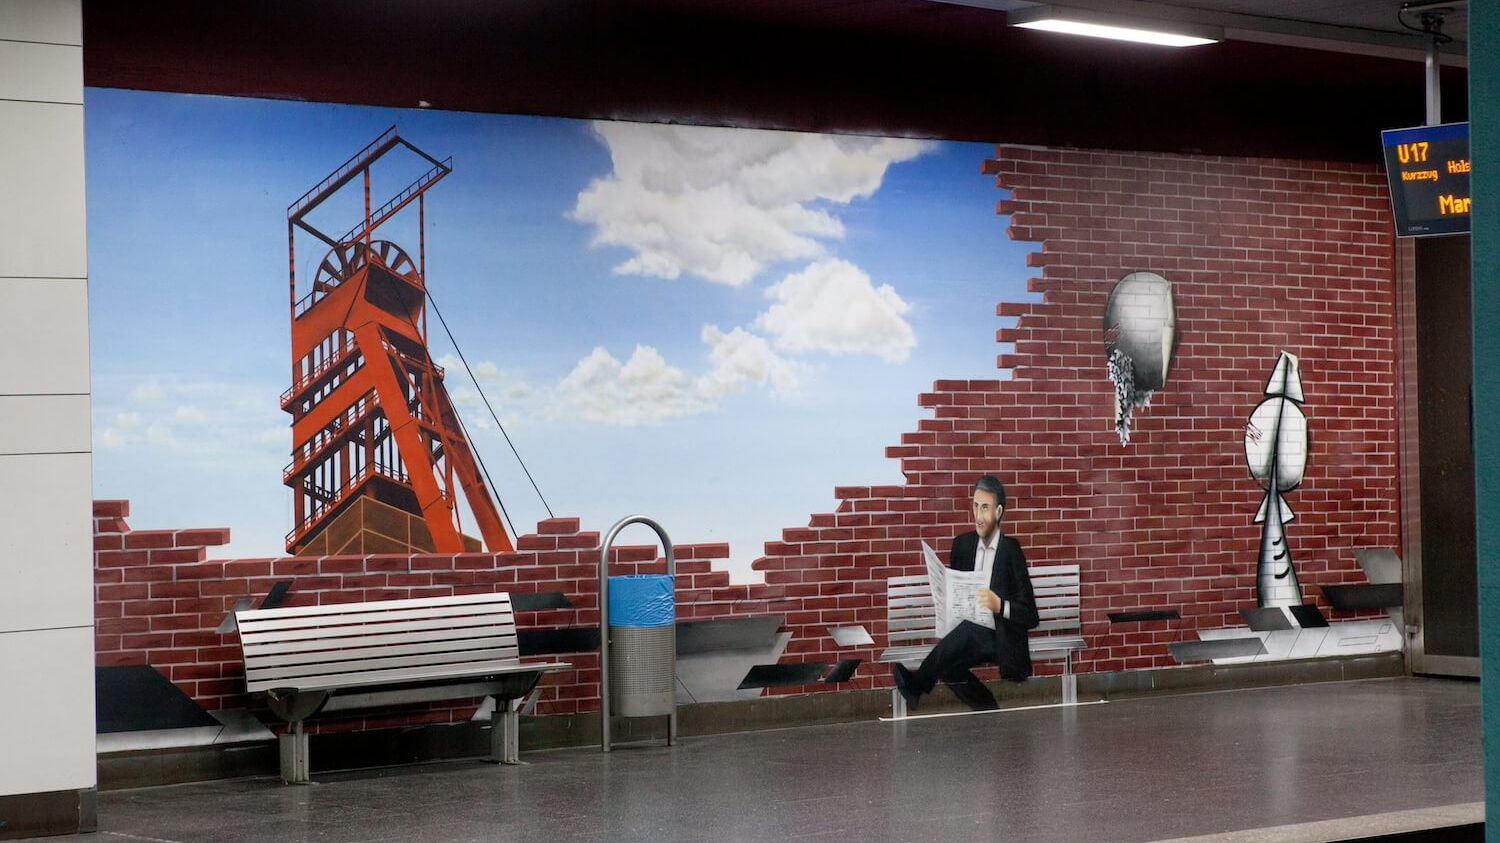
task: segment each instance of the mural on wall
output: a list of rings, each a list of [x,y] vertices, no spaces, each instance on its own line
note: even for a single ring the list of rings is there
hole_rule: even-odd
[[[91,91],[89,156],[96,481],[96,505],[97,650],[100,666],[152,666],[206,711],[244,710],[244,676],[224,614],[237,605],[333,603],[499,590],[528,597],[522,655],[563,654],[576,670],[547,680],[527,710],[572,715],[597,706],[596,530],[635,509],[669,528],[679,553],[679,698],[707,700],[884,686],[866,666],[887,646],[886,580],[920,571],[920,546],[966,530],[965,482],[988,470],[1013,483],[1019,501],[1006,520],[1036,566],[1081,564],[1079,673],[1167,667],[1176,638],[1254,637],[1224,626],[1254,597],[1244,471],[1234,456],[1263,356],[1317,338],[1352,348],[1350,364],[1319,360],[1319,416],[1346,425],[1309,472],[1319,494],[1300,497],[1299,565],[1309,587],[1355,580],[1347,550],[1394,543],[1392,402],[1370,378],[1390,365],[1388,282],[1379,254],[1357,264],[1326,259],[1387,224],[1350,227],[1330,216],[1286,221],[1307,235],[1291,254],[1264,248],[1210,267],[1184,243],[1263,243],[1238,215],[1197,210],[1282,184],[1276,170],[1183,156],[1130,156],[910,140],[525,118]],[[1257,658],[1331,651],[1364,639],[1302,626],[1296,638],[1255,630]],[[1255,288],[1300,297],[1272,323],[1235,277],[1281,272],[1298,283]],[[1110,431],[1096,370],[1101,307],[1119,402]],[[469,477],[488,487],[515,552],[471,510]],[[1180,626],[1113,633],[1114,608],[1153,618],[1169,605]],[[383,368],[396,377],[366,405],[328,397]],[[417,458],[407,459],[391,420],[359,415],[378,401],[405,416]],[[355,152],[396,122],[401,140],[366,169]],[[449,520],[466,553],[439,552],[427,515]],[[1364,189],[1360,168],[1327,170],[1330,196]],[[651,570],[656,547],[631,547],[615,573]],[[410,479],[417,465],[431,477],[432,497],[366,475]],[[1097,171],[1146,190],[1090,193]],[[1178,217],[1170,232],[1148,222],[1162,194]],[[1121,254],[1160,273],[1122,274]],[[461,470],[463,436],[480,470]],[[462,707],[422,717],[468,719]]]
[[[95,397],[96,495],[129,499],[141,525],[215,524],[233,530],[225,556],[242,558],[453,547],[460,533],[496,550],[556,512],[606,524],[631,510],[651,513],[679,539],[729,544],[727,568],[738,582],[760,578],[749,566],[784,529],[829,506],[830,489],[853,478],[877,485],[901,480],[881,451],[909,422],[913,397],[939,377],[994,377],[994,300],[1025,300],[1024,247],[993,236],[993,189],[974,173],[992,146],[921,140],[463,114],[93,90],[89,92]],[[415,539],[403,546],[339,531],[337,548],[315,536],[351,501],[347,484],[389,487],[369,500],[424,514],[394,531]],[[370,357],[396,361],[411,409],[371,385],[392,365],[364,366]],[[345,297],[385,322],[363,326],[331,301]],[[279,287],[287,275],[290,232],[291,337]],[[432,536],[435,513],[457,525]],[[369,295],[339,292],[349,278]],[[338,402],[319,403],[347,378]],[[417,424],[390,424],[393,411]]]
[[[1133,272],[1120,279],[1111,292],[1104,310],[1104,326],[1107,373],[1114,385],[1114,425],[1123,446],[1129,443],[1131,415],[1137,410],[1148,407],[1153,394],[1164,387],[1168,377],[1177,338],[1175,307],[1171,283],[1161,276],[1150,272]]]

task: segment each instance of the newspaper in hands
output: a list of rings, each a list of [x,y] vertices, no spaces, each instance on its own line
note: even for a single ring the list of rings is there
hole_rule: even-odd
[[[980,601],[979,591],[989,587],[988,577],[985,573],[954,570],[943,564],[930,546],[924,540],[922,548],[932,590],[936,620],[936,630],[939,637],[944,636],[962,621],[969,620],[991,629],[995,628],[994,614]]]

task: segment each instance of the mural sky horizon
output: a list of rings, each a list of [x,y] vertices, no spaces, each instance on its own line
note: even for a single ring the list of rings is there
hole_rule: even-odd
[[[915,399],[938,379],[996,379],[997,302],[1027,300],[1026,244],[1009,243],[993,206],[1004,194],[978,172],[992,145],[329,105],[88,89],[86,97],[95,497],[131,499],[135,529],[228,526],[234,539],[217,557],[281,556],[293,498],[280,479],[291,446],[290,420],[278,403],[289,382],[285,207],[390,125],[436,159],[452,156],[454,172],[429,192],[426,206],[430,346],[515,530],[525,535],[547,514],[480,398],[486,394],[553,512],[601,532],[627,513],[649,514],[679,542],[729,542],[734,580],[757,580],[749,567],[766,542],[834,506],[833,487],[900,483],[897,463],[883,453],[924,416]],[[336,234],[360,219],[358,190],[348,190],[313,223]],[[327,249],[310,236],[297,242],[298,284],[306,284]],[[376,173],[376,204],[411,181],[397,159]],[[381,231],[416,256],[415,208]],[[478,382],[470,382],[436,315],[443,315]]]

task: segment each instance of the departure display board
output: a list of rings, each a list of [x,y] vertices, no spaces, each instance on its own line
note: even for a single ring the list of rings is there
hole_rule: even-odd
[[[1465,233],[1470,230],[1471,195],[1470,195],[1469,123],[1448,124],[1382,131],[1382,138],[1397,235],[1410,237]]]

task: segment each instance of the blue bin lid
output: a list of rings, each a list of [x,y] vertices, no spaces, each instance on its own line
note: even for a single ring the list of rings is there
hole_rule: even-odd
[[[609,621],[611,627],[648,628],[667,626],[674,624],[675,614],[674,578],[667,575],[632,575],[610,577],[608,581],[608,599]]]

